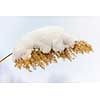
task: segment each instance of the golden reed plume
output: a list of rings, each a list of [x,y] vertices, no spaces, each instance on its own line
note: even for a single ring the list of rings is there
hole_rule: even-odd
[[[23,67],[30,71],[31,71],[30,68],[31,67],[36,68],[34,67],[39,66],[44,69],[45,69],[46,66],[51,63],[56,62],[57,62],[57,60],[58,58],[67,59],[71,61],[73,56],[75,56],[77,54],[82,53],[80,54],[89,53],[91,51],[93,51],[92,46],[86,42],[84,41],[75,41],[74,47],[72,48],[66,48],[61,52],[57,51],[57,52],[52,49],[51,50],[49,53],[44,53],[41,51],[39,50],[41,49],[33,49],[31,53],[31,57],[29,58],[24,59],[22,58],[15,59],[15,66],[19,68],[20,69]],[[5,57],[4,58],[0,60],[0,63],[13,54],[14,53],[11,53]]]

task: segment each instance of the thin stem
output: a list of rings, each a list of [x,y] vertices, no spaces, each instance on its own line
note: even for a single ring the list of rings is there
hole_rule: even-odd
[[[0,62],[0,63],[6,59],[14,53],[11,53],[1,59]]]

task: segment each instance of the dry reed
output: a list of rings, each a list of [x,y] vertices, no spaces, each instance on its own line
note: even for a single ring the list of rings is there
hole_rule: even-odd
[[[35,67],[39,66],[44,69],[45,69],[48,64],[55,62],[57,62],[57,60],[58,58],[67,59],[71,61],[75,55],[81,53],[81,54],[88,53],[91,51],[92,51],[92,46],[86,42],[84,41],[75,41],[74,47],[72,48],[65,48],[64,51],[60,52],[58,51],[54,51],[52,48],[51,51],[48,53],[44,53],[41,51],[39,50],[41,49],[33,49],[31,53],[31,56],[27,58],[23,59],[24,58],[19,58],[15,60],[15,66],[19,68],[20,69],[23,67],[30,71],[31,71],[30,68],[30,67],[37,68]]]

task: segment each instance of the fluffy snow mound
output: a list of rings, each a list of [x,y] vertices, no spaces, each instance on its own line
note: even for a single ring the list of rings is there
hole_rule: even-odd
[[[66,48],[71,47],[74,45],[74,40],[67,34],[65,34],[64,29],[62,27],[56,26],[47,26],[49,27],[45,27],[38,29],[35,30],[26,34],[18,43],[14,49],[13,52],[13,59],[15,59],[21,57],[26,58],[24,57],[29,57],[33,48],[40,48],[41,51],[45,53],[48,53],[52,48],[55,51],[63,51],[65,47]]]

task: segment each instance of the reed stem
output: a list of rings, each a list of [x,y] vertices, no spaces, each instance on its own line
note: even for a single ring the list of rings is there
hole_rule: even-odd
[[[0,63],[6,59],[14,53],[11,53],[9,54],[1,59],[0,58]]]

